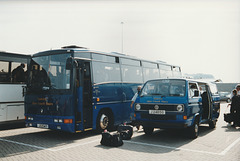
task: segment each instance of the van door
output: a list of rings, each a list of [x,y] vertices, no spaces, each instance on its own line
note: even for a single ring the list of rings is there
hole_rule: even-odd
[[[210,118],[211,120],[215,120],[219,117],[220,109],[220,96],[219,96],[216,84],[211,83],[210,85],[209,83],[209,88],[210,92],[209,92],[211,96],[211,100],[212,104],[210,114]]]
[[[211,115],[210,117],[212,109],[212,100],[211,93],[210,89],[208,85],[205,86],[206,90],[206,91],[203,92],[202,97],[203,112],[202,115],[203,113],[202,118],[205,119],[210,119]]]
[[[195,115],[195,114],[200,112],[200,106],[199,101],[200,103],[200,97],[198,92],[198,95],[196,95],[197,91],[199,91],[198,88],[198,86],[196,82],[189,82],[188,95],[189,99],[188,97],[189,100],[188,105],[189,109],[190,107],[191,115]]]

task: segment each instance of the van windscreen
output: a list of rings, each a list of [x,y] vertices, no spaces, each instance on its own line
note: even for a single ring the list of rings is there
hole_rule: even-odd
[[[141,93],[141,96],[151,96],[156,95],[164,97],[172,97],[170,96],[184,97],[186,92],[186,85],[185,80],[171,80],[166,79],[162,80],[158,80],[148,81],[144,86]]]

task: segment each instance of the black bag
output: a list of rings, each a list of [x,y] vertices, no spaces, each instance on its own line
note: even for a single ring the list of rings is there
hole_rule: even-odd
[[[120,136],[122,139],[123,140],[130,140],[131,138],[131,132],[129,130],[125,130],[120,132]]]
[[[101,144],[107,146],[111,146],[112,135],[108,132],[103,132],[102,134],[102,138],[100,142]]]
[[[234,121],[234,115],[231,113],[226,113],[228,114],[224,114],[224,121],[230,123]]]
[[[112,142],[111,146],[116,147],[122,146],[123,144],[122,138],[121,138],[119,133],[115,133],[112,135],[112,139],[111,144]]]
[[[122,140],[119,133],[115,133],[111,135],[109,132],[103,132],[102,134],[102,138],[100,142],[101,144],[106,146],[117,147],[123,145],[123,141]]]
[[[131,139],[131,138],[133,134],[133,126],[129,125],[119,125],[117,129],[117,130],[120,134],[120,136],[121,136],[123,140],[127,140]]]

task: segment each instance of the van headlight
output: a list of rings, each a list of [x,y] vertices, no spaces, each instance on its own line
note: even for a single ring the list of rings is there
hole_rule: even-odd
[[[135,110],[140,110],[141,109],[141,105],[140,104],[136,104],[135,106]]]
[[[184,108],[183,105],[177,105],[176,109],[178,112],[182,112]]]

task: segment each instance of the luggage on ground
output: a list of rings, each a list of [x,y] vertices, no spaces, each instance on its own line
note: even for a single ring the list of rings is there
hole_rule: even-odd
[[[130,140],[133,134],[133,126],[129,125],[119,125],[117,129],[117,130],[120,134],[120,136],[121,136],[123,140]]]
[[[234,115],[231,113],[227,113],[225,114],[224,115],[224,121],[230,123],[234,121]]]
[[[112,134],[112,146],[114,147],[118,147],[123,145],[123,143],[122,138],[121,138],[119,133],[116,133]]]
[[[108,132],[103,132],[102,134],[102,138],[100,142],[101,144],[107,146],[111,146],[112,135]]]
[[[113,147],[117,147],[123,145],[123,143],[122,138],[121,138],[119,133],[110,134],[109,132],[105,131],[102,133],[102,138],[100,142],[102,145]]]
[[[122,137],[122,140],[130,140],[131,138],[131,132],[128,130],[124,130],[120,132],[119,131],[120,135],[121,139]]]

